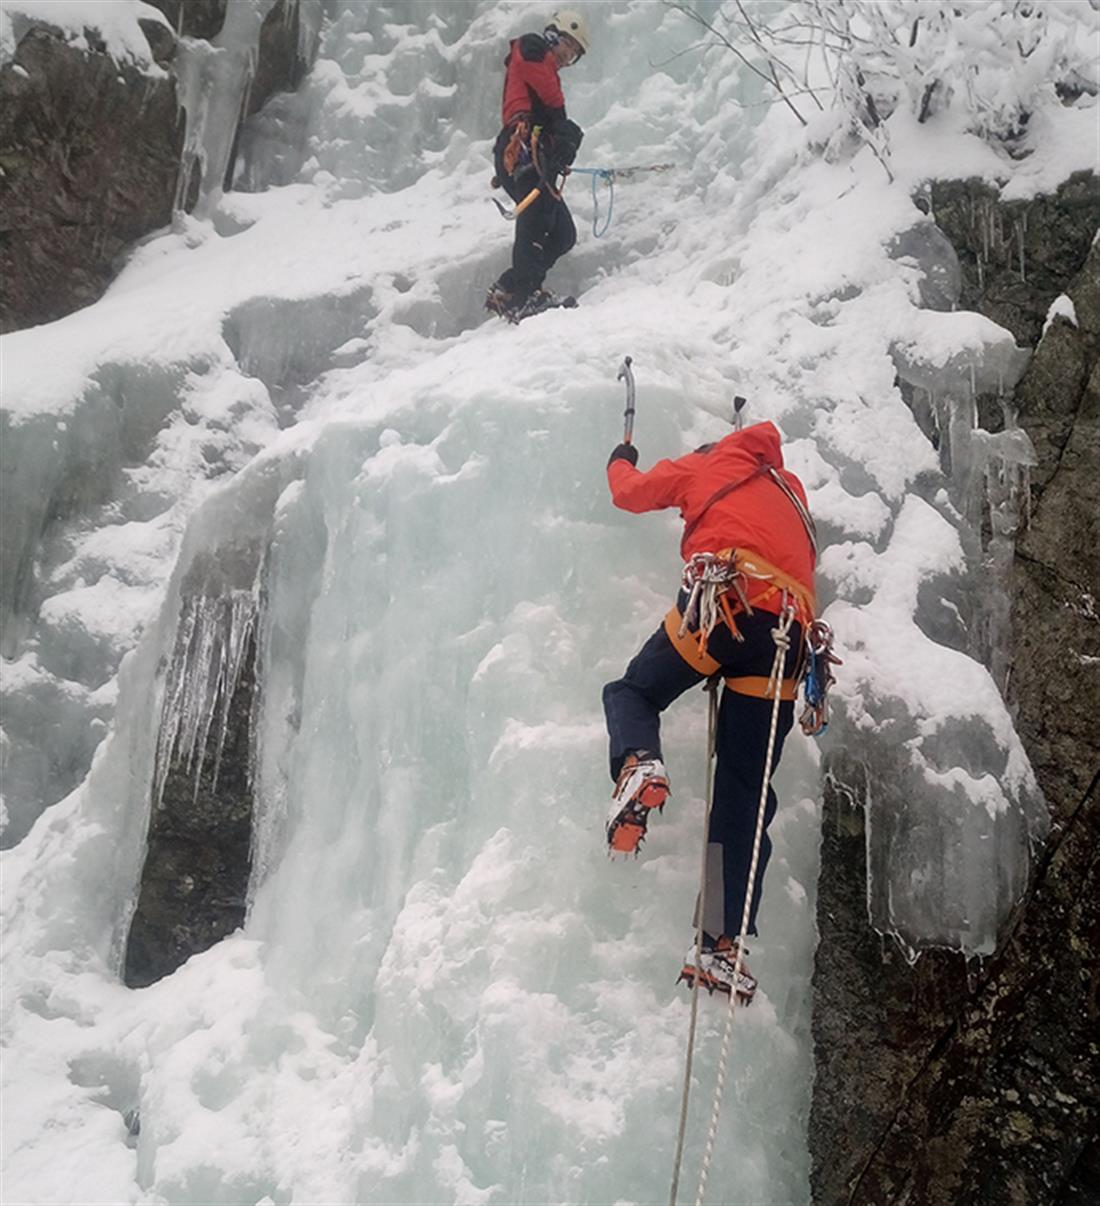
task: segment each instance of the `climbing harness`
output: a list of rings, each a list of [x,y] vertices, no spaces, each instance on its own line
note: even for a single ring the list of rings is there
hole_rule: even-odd
[[[781,608],[792,607],[803,634],[803,657],[793,677],[782,680],[782,699],[794,701],[801,683],[805,707],[798,720],[804,734],[815,737],[825,731],[828,721],[828,689],[836,681],[831,668],[844,663],[833,650],[834,634],[828,622],[815,618],[815,595],[790,575],[751,551],[728,549],[715,553],[695,553],[684,566],[681,585],[686,597],[682,613],[676,604],[667,612],[663,626],[667,636],[686,663],[707,677],[717,673],[721,664],[706,651],[711,633],[720,622],[725,624],[736,641],[744,640],[737,625],[737,616],[751,614],[779,592]],[[738,693],[763,698],[771,698],[769,682],[760,675],[727,676],[725,685]]]
[[[728,548],[715,553],[701,552],[692,555],[684,565],[681,586],[687,596],[682,615],[675,605],[666,616],[665,627],[671,641],[684,658],[697,669],[709,675],[718,671],[719,663],[706,652],[709,637],[718,623],[725,622],[735,640],[743,640],[736,623],[737,615],[752,616],[754,609],[781,593],[781,606],[794,606],[796,619],[806,633],[814,621],[815,603],[813,592],[784,571],[751,551]]]
[[[834,635],[830,625],[822,619],[815,619],[806,632],[806,664],[803,679],[803,689],[805,708],[799,720],[802,731],[809,736],[816,736],[825,731],[828,723],[828,689],[835,681],[831,666],[843,664],[833,651]]]
[[[509,175],[513,175],[516,169],[529,164],[534,167],[540,182],[534,187],[513,207],[507,207],[495,197],[491,198],[501,216],[509,221],[514,221],[537,200],[544,190],[556,199],[561,199],[561,191],[555,187],[553,181],[545,175],[538,152],[538,148],[542,130],[541,126],[531,127],[525,119],[519,119],[515,124],[508,143],[502,155],[502,166]],[[492,183],[494,188],[501,186],[498,177],[494,176]]]
[[[569,174],[581,174],[590,176],[592,184],[593,216],[593,236],[601,239],[610,227],[613,214],[614,192],[614,183],[616,179],[629,179],[639,174],[649,172],[662,173],[676,167],[672,162],[652,165],[621,168],[569,168]],[[607,215],[602,227],[600,227],[598,185],[601,180],[608,185],[608,206]]]
[[[760,855],[782,695],[783,670],[790,644],[790,629],[797,617],[793,604],[785,604],[771,635],[776,648],[768,684],[768,691],[773,703],[752,852],[739,931],[742,936],[748,931],[753,892]],[[742,970],[744,944],[737,940],[729,1004],[719,1058],[710,1123],[701,1165],[695,1206],[702,1206],[717,1134],[719,1116],[724,1089],[737,1000],[736,984]],[[692,991],[692,1006],[681,1108],[680,1125],[670,1193],[670,1206],[676,1206],[683,1150],[697,1020],[698,989],[701,977],[694,976]],[[713,805],[716,711],[716,693],[711,685],[713,678],[707,688],[712,691],[708,727],[707,791],[700,901],[706,900],[710,815]],[[696,968],[702,956],[703,908],[699,907],[696,928]]]

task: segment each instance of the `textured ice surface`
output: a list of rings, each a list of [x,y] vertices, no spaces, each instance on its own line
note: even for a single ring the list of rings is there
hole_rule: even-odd
[[[26,1200],[168,1203],[656,1201],[666,1196],[688,1005],[673,983],[689,936],[703,791],[704,699],[692,692],[667,717],[673,798],[637,861],[608,865],[601,832],[607,786],[599,692],[658,622],[678,581],[675,517],[620,515],[606,499],[603,464],[621,429],[620,358],[635,356],[642,464],[719,435],[735,392],[781,426],[827,537],[820,587],[846,659],[830,739],[848,745],[893,792],[870,800],[873,917],[909,939],[984,948],[1027,871],[1027,837],[1041,815],[1027,764],[989,670],[932,632],[928,594],[967,589],[970,520],[896,383],[896,353],[967,383],[1004,341],[974,316],[918,309],[951,298],[942,247],[904,240],[926,220],[867,152],[832,166],[808,154],[785,112],[754,108],[762,94],[721,55],[667,57],[694,39],[681,17],[654,3],[592,5],[594,49],[565,79],[571,114],[587,129],[582,165],[676,161],[678,171],[621,185],[607,238],[589,237],[589,194],[570,191],[582,239],[550,281],[583,303],[512,328],[483,316],[483,291],[508,261],[510,233],[487,199],[504,40],[530,26],[531,5],[332,4],[317,66],[295,97],[278,99],[245,133],[246,187],[140,249],[102,301],[57,323],[4,338],[5,400],[20,456],[16,564],[29,567],[11,612],[4,757],[19,758],[17,845],[3,857],[5,1078],[5,1188]],[[245,929],[150,989],[125,991],[115,975],[140,869],[163,707],[200,741],[199,712],[235,659],[200,640],[219,605],[251,624],[254,598],[260,650],[253,903]],[[817,849],[818,747],[791,738],[754,963],[762,994],[739,1021],[711,1199],[808,1201],[804,1130],[811,1074],[808,1019]],[[897,130],[898,181],[913,181],[931,162],[962,163],[980,143],[923,128]],[[709,1102],[720,1015],[705,1001],[684,1184],[693,1186]],[[1027,458],[1009,439],[983,449],[982,472],[1015,473]],[[207,653],[181,678],[177,648]]]

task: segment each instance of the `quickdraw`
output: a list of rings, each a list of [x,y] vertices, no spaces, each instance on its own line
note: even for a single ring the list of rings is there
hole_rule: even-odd
[[[514,176],[517,168],[529,163],[531,158],[528,140],[530,133],[530,125],[526,120],[520,119],[513,125],[511,135],[502,155],[502,164],[506,173],[510,176]]]
[[[801,729],[806,735],[815,736],[825,731],[828,723],[828,689],[835,681],[831,666],[844,664],[833,652],[834,634],[829,624],[823,620],[815,619],[809,628],[805,639],[807,659],[802,683],[805,708],[799,720]]]
[[[732,590],[736,596],[741,609],[747,616],[754,613],[745,592],[744,575],[736,566],[736,558],[713,553],[701,552],[693,555],[685,564],[682,577],[682,586],[688,595],[679,632],[681,639],[688,631],[697,629],[700,649],[704,649],[713,630],[719,621],[724,619],[736,639],[743,640],[734,620],[734,613],[727,598],[728,592]]]

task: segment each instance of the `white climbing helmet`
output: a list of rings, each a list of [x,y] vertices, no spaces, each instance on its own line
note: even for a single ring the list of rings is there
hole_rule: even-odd
[[[576,42],[581,49],[582,53],[587,53],[590,48],[591,41],[587,22],[583,15],[574,9],[562,9],[555,12],[551,17],[546,28],[568,36]]]

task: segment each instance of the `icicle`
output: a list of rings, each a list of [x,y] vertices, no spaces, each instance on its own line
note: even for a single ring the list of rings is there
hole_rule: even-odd
[[[219,201],[239,124],[247,109],[252,81],[255,74],[260,33],[264,20],[277,0],[236,0],[228,6],[223,29],[211,43],[201,39],[181,38],[175,70],[180,84],[180,103],[186,114],[186,129],[174,204],[177,212],[185,207],[196,165],[199,169],[198,196],[193,210],[197,217],[207,217]]]
[[[258,611],[257,589],[231,590],[221,595],[196,594],[185,598],[165,695],[157,748],[153,799],[159,808],[170,766],[176,762],[193,776],[196,796],[203,767],[209,757],[213,757],[213,781],[216,786],[227,734],[232,702],[244,667],[244,659],[255,629]]]
[[[298,13],[298,45],[297,49],[298,59],[307,64],[313,60],[316,48],[320,39],[324,16],[323,0],[295,0]]]
[[[1016,235],[1018,251],[1019,271],[1021,281],[1026,282],[1027,278],[1026,273],[1025,248],[1025,222],[1023,217],[1018,217],[1014,219],[1014,227]]]

